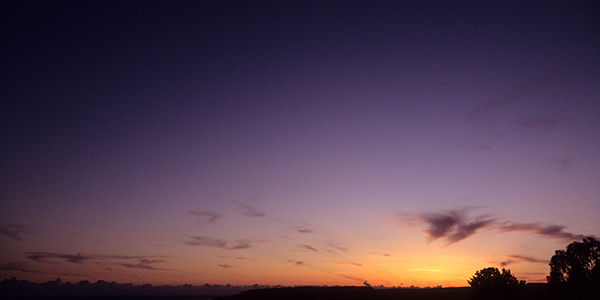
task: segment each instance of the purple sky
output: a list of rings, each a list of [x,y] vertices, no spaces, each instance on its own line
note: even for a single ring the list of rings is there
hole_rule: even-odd
[[[506,267],[528,282],[544,282],[553,252],[584,236],[600,236],[600,16],[595,1],[271,1],[5,1],[2,5],[2,78],[0,188],[0,276],[34,280],[102,280],[139,283],[332,284],[437,285],[461,286],[477,270],[489,266]]]

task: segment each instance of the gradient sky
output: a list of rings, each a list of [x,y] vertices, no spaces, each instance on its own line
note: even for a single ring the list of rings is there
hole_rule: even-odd
[[[366,279],[371,285],[402,286],[464,286],[476,270],[489,266],[510,268],[519,279],[545,283],[550,256],[573,241],[600,234],[600,17],[596,1],[242,1],[2,1],[2,71],[0,202],[0,277],[44,281],[60,277],[63,281],[98,280],[160,284],[361,285]]]

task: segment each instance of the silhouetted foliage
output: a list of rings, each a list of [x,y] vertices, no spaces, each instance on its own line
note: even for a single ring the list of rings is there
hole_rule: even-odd
[[[475,296],[488,299],[503,299],[509,297],[514,297],[522,294],[525,284],[525,280],[519,280],[508,270],[504,269],[500,272],[497,268],[489,267],[475,272],[474,276],[469,279],[468,282],[473,290]]]
[[[600,293],[600,241],[592,237],[584,238],[582,242],[574,242],[568,245],[566,250],[557,250],[550,260],[550,274],[547,279],[551,289],[555,295],[572,295],[576,294],[587,295]]]
[[[64,282],[59,279],[42,283],[37,283],[24,280],[18,280],[14,277],[0,281],[0,299],[10,299],[22,297],[59,297],[106,296],[170,296],[182,295],[189,296],[193,295],[208,296],[217,296],[232,295],[250,289],[265,288],[270,286],[259,285],[257,284],[251,286],[211,285],[207,284],[200,286],[187,284],[176,286],[163,285],[161,286],[154,286],[150,284],[136,285],[129,283],[116,283],[115,281],[109,282],[102,280],[92,283],[87,280],[80,281],[76,283]]]

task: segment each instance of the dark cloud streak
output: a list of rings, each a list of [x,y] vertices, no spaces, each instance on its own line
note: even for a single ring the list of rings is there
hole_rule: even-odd
[[[161,263],[164,261],[156,258],[163,258],[166,256],[134,256],[112,255],[83,255],[79,253],[75,254],[64,254],[48,252],[27,252],[27,258],[33,261],[51,264],[60,264],[61,261],[77,264],[84,264],[89,262],[119,265],[128,268],[152,270],[168,270],[162,268],[154,267],[153,264]],[[131,260],[137,260],[139,263],[130,263]]]
[[[563,239],[567,241],[574,240],[579,240],[587,237],[587,235],[577,234],[571,233],[564,230],[565,226],[559,225],[541,225],[537,223],[519,223],[505,222],[499,225],[498,228],[499,230],[507,232],[515,231],[530,232],[535,233],[539,235],[548,237],[552,238]]]
[[[19,224],[3,224],[1,225],[0,226],[0,235],[3,235],[9,237],[18,241],[23,241],[22,236],[23,234],[28,232],[29,230],[26,226]]]
[[[459,241],[467,238],[475,234],[478,230],[486,228],[486,227],[495,220],[487,216],[481,216],[472,221],[468,220],[463,211],[450,211],[446,213],[435,213],[418,215],[418,218],[428,224],[429,228],[425,231],[430,237],[432,241],[441,238],[446,238],[449,244],[455,243]]]
[[[247,240],[236,240],[236,243],[230,246],[229,243],[222,239],[200,236],[189,236],[190,240],[186,241],[186,245],[195,246],[201,246],[221,248],[227,250],[237,250],[251,248],[253,241]]]
[[[192,211],[188,213],[196,217],[196,221],[197,223],[202,225],[211,224],[215,223],[221,216],[221,214],[213,212],[205,211]]]
[[[564,230],[566,226],[556,225],[543,225],[536,223],[523,223],[503,221],[493,218],[489,215],[481,215],[473,218],[467,215],[467,209],[461,210],[453,210],[442,213],[430,213],[411,215],[400,215],[401,221],[411,223],[423,224],[427,226],[425,233],[430,237],[430,241],[438,239],[445,239],[450,244],[455,243],[476,234],[479,230],[486,229],[492,229],[504,232],[531,232],[546,237],[560,239],[567,241],[579,240],[588,237],[585,235],[572,233]]]

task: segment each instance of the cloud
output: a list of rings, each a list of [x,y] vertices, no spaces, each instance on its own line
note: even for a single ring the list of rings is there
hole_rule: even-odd
[[[388,253],[372,252],[370,252],[370,254],[375,255],[387,257],[389,257],[392,255]]]
[[[258,259],[246,257],[242,257],[238,256],[239,257],[225,256],[221,255],[217,255],[215,256],[220,258],[227,259],[236,259],[244,261],[254,261]]]
[[[450,244],[463,240],[475,234],[480,230],[484,229],[497,230],[503,232],[531,232],[546,237],[560,239],[567,241],[580,240],[586,237],[586,235],[570,233],[564,230],[566,226],[556,225],[543,225],[536,223],[520,223],[516,222],[502,221],[497,218],[493,218],[489,215],[482,215],[474,217],[470,217],[467,213],[469,209],[463,209],[461,210],[452,210],[442,213],[429,213],[409,215],[403,214],[399,215],[402,222],[427,226],[425,233],[430,237],[430,241],[438,239],[445,239]]]
[[[346,247],[341,246],[337,245],[332,242],[329,242],[327,245],[330,247],[342,252],[349,252],[348,248]],[[331,251],[329,252],[333,252],[335,251]]]
[[[22,236],[23,234],[28,232],[29,230],[26,226],[19,224],[3,224],[1,225],[0,226],[0,235],[3,235],[14,239],[18,241],[22,241]]]
[[[265,217],[267,213],[261,212],[247,205],[236,203],[240,208],[239,213],[244,216],[251,217]]]
[[[359,263],[343,262],[330,262],[327,264],[339,265],[354,266],[358,267],[362,267],[363,265]]]
[[[319,251],[315,248],[309,245],[300,245],[298,246],[304,249],[310,250],[311,251],[315,252]]]
[[[252,246],[250,242],[251,241],[245,240],[238,240],[236,244],[233,245],[228,248],[229,250],[244,249],[250,248]]]
[[[552,73],[544,74],[523,82],[514,88],[495,98],[487,101],[475,107],[468,116],[469,120],[476,125],[486,128],[495,128],[502,122],[504,117],[498,112],[508,107],[512,107],[527,101],[528,96],[538,94],[543,91],[545,92],[550,88],[568,83],[576,82],[587,77],[595,73],[594,68],[589,66],[573,66],[573,67]],[[516,122],[522,129],[538,128],[538,127],[550,130],[570,120],[562,115],[551,115],[545,115],[531,116]]]
[[[86,261],[94,260],[95,258],[91,256],[85,256],[78,253],[74,255],[68,254],[62,254],[46,252],[30,252],[27,256],[28,259],[39,262],[52,263],[48,261],[54,259],[63,260],[67,262],[78,264],[82,264]]]
[[[233,266],[226,264],[218,264],[219,267],[226,268],[233,268]]]
[[[213,212],[205,211],[192,211],[188,213],[196,217],[196,222],[199,224],[203,225],[215,223],[217,219],[221,217],[221,214]]]
[[[500,262],[500,266],[504,267],[510,264],[518,262],[541,263],[547,264],[549,261],[526,256],[516,255],[509,255],[507,260]]]
[[[552,159],[553,163],[557,166],[558,170],[565,172],[571,169],[572,165],[572,159],[566,156],[561,156],[563,157],[557,157]]]
[[[555,115],[546,116],[540,115],[542,116],[533,116],[525,119],[521,119],[516,121],[517,125],[524,129],[533,129],[540,128],[547,132],[551,132],[557,127],[571,120],[565,116]]]
[[[499,230],[507,232],[516,231],[530,232],[535,233],[539,235],[552,238],[561,239],[568,241],[573,240],[580,240],[588,236],[585,235],[571,233],[564,230],[565,226],[559,225],[541,225],[537,223],[524,223],[504,222],[498,226]]]
[[[292,229],[290,230],[296,231],[298,233],[305,234],[316,233],[316,231],[311,229],[306,228],[306,227],[295,226],[290,228]]]
[[[197,246],[207,246],[212,247],[225,248],[227,244],[224,240],[220,239],[213,238],[200,236],[190,236],[191,237],[188,237],[192,240],[186,241],[187,246],[188,245]]]
[[[431,241],[441,238],[445,238],[449,244],[455,243],[471,236],[481,229],[486,228],[495,220],[486,215],[483,215],[473,219],[468,218],[464,211],[453,210],[445,213],[432,213],[417,215],[418,219],[427,224],[428,228],[425,232],[429,235]]]
[[[163,270],[161,271],[167,270],[167,269],[155,267],[151,265],[156,263],[160,263],[164,262],[161,260],[139,259],[139,263],[135,264],[125,263],[119,263],[118,265],[129,268],[141,269],[150,270]]]
[[[186,244],[192,246],[203,246],[221,248],[227,250],[234,250],[251,248],[254,241],[248,240],[236,240],[236,243],[230,246],[226,241],[221,239],[208,237],[198,236],[189,236],[190,240],[186,241]]]
[[[145,269],[150,270],[167,270],[152,266],[154,264],[163,262],[164,261],[156,258],[163,258],[166,256],[134,256],[112,255],[83,255],[79,253],[75,254],[65,254],[49,252],[27,252],[27,258],[34,261],[39,262],[53,264],[60,264],[61,262],[67,262],[77,264],[83,264],[89,262],[112,264],[118,265],[129,268]],[[137,263],[131,263],[130,260],[137,260]]]
[[[348,279],[358,281],[363,281],[364,279],[354,277],[346,275],[333,272],[326,272],[329,274],[338,276]]]
[[[25,263],[21,262],[15,262],[13,263],[9,263],[1,265],[0,266],[0,270],[9,271],[13,271],[29,273],[43,273],[39,271],[35,271],[28,268]]]

